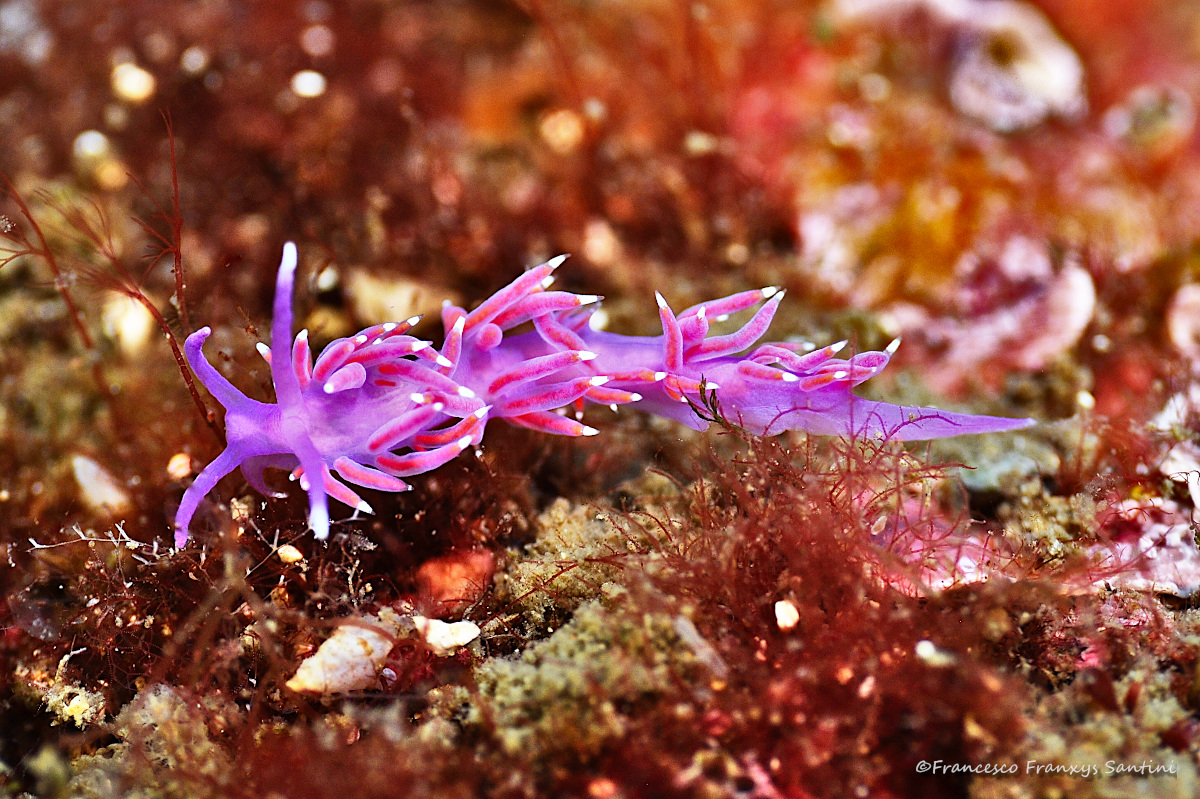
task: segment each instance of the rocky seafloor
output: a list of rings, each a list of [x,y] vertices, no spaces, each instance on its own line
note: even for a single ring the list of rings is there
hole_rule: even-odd
[[[1180,0],[827,0],[567,0],[283,3],[6,0],[0,4],[0,655],[0,796],[77,797],[937,797],[1194,796],[1200,793],[1200,555],[1195,538],[1200,498],[1200,6]],[[284,240],[300,245],[296,317],[318,346],[372,324],[439,312],[444,299],[471,308],[533,264],[570,252],[557,278],[566,290],[600,294],[609,331],[657,335],[656,290],[676,308],[768,284],[788,290],[769,338],[874,350],[903,339],[891,367],[861,389],[875,399],[1039,420],[1025,431],[911,444],[785,434],[763,440],[720,423],[704,434],[629,410],[587,412],[599,436],[561,439],[494,422],[480,448],[412,481],[408,494],[368,493],[374,516],[337,508],[329,540],[313,540],[302,493],[280,473],[269,480],[287,496],[269,499],[232,475],[202,505],[186,547],[173,548],[170,524],[183,491],[224,444],[221,410],[182,366],[181,341],[207,324],[212,362],[248,396],[270,400],[271,374],[254,347],[268,336],[274,272]],[[427,320],[414,333],[438,342],[442,329]]]

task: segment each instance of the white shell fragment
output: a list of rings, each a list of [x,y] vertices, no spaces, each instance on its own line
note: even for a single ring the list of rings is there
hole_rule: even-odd
[[[73,474],[79,487],[82,499],[93,511],[119,514],[128,511],[132,504],[128,493],[115,477],[97,462],[86,456],[77,454],[71,460]]]
[[[297,693],[336,694],[363,690],[379,686],[378,671],[383,665],[401,628],[401,616],[386,608],[377,616],[366,616],[345,621],[315,652],[301,663],[296,673],[285,685]]]
[[[473,621],[446,622],[438,619],[430,619],[417,615],[412,617],[412,623],[435,655],[445,656],[470,643],[479,637],[481,630]]]
[[[774,605],[774,609],[777,626],[780,630],[785,632],[795,628],[799,621],[800,616],[797,608],[790,600],[779,600]]]
[[[184,480],[192,474],[191,459],[189,454],[185,452],[179,452],[172,456],[169,461],[167,467],[167,472],[168,476],[175,480]]]
[[[444,657],[478,638],[481,631],[475,623],[469,621],[447,622],[418,615],[403,616],[386,607],[377,616],[364,616],[347,620],[309,657],[301,663],[296,673],[286,684],[289,689],[299,693],[332,695],[371,689],[379,686],[379,674],[397,638],[415,633],[422,637],[433,653]]]
[[[285,564],[292,564],[304,560],[304,555],[299,549],[290,544],[285,544],[278,547],[274,554]]]

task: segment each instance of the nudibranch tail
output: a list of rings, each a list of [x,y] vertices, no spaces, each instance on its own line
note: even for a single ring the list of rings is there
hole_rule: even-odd
[[[266,467],[289,469],[309,496],[309,527],[322,540],[330,534],[329,497],[365,513],[372,507],[344,482],[376,491],[404,491],[412,487],[403,479],[435,469],[481,441],[488,421],[493,418],[554,435],[591,436],[600,432],[580,420],[587,403],[635,407],[702,430],[709,422],[696,412],[714,400],[725,418],[759,435],[798,429],[825,435],[886,437],[907,440],[1020,429],[1033,421],[964,414],[860,399],[851,390],[886,367],[899,341],[882,351],[837,358],[846,341],[820,348],[787,342],[755,343],[765,334],[785,295],[776,287],[747,291],[690,307],[677,315],[657,292],[662,334],[649,337],[622,336],[595,329],[591,323],[598,296],[548,290],[564,255],[527,271],[471,311],[446,303],[441,314],[446,333],[441,349],[408,334],[418,318],[378,325],[330,343],[313,362],[306,330],[292,339],[292,297],[298,260],[296,246],[286,243],[277,278],[270,346],[258,346],[270,366],[276,403],[257,402],[243,395],[206,360],[201,349],[210,331],[206,327],[189,336],[184,349],[194,373],[226,410],[227,448],[202,471],[185,493],[175,520],[175,544],[182,546],[201,499],[239,464],[251,486],[274,495],[261,474]],[[711,325],[762,304],[747,322],[731,334],[710,335]],[[532,330],[513,332],[530,321]]]

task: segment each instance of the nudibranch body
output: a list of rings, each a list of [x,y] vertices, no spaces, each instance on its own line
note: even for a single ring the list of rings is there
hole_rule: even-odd
[[[441,313],[447,336],[440,350],[408,333],[418,319],[378,325],[330,343],[313,363],[305,330],[292,340],[292,294],[298,257],[295,244],[286,244],[278,274],[270,346],[258,346],[270,365],[276,396],[274,405],[248,398],[219,373],[201,352],[211,329],[201,328],[186,339],[185,352],[193,371],[225,409],[227,448],[201,472],[184,494],[175,521],[175,545],[184,546],[198,503],[238,465],[252,486],[267,495],[277,495],[262,479],[265,467],[289,469],[309,495],[309,525],[319,539],[329,533],[328,497],[367,513],[372,510],[348,484],[384,491],[408,490],[404,478],[432,470],[481,442],[487,422],[495,418],[551,434],[586,437],[599,431],[556,410],[593,403],[634,406],[701,430],[709,424],[696,410],[715,400],[729,420],[758,435],[797,429],[825,435],[883,436],[902,441],[1018,429],[1033,420],[972,415],[857,398],[850,389],[884,369],[895,349],[836,358],[844,343],[821,348],[791,343],[754,344],[764,335],[784,295],[773,289],[748,291],[688,308],[677,315],[657,296],[663,334],[650,337],[625,336],[594,329],[590,323],[598,296],[548,290],[563,255],[528,271],[470,312],[448,304]],[[709,336],[710,322],[761,305],[751,319],[735,333]],[[515,334],[510,331],[528,322],[534,329]]]

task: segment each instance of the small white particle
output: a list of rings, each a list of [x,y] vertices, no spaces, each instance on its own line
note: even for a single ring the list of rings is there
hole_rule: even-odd
[[[451,332],[452,335],[461,335],[465,328],[466,316],[460,316],[453,325]]]
[[[895,354],[899,347],[901,343],[901,338],[897,336],[885,349],[885,351],[889,356]]]
[[[412,393],[409,398],[414,402],[418,404],[425,404],[427,401],[424,395],[419,393]]]
[[[324,75],[313,70],[301,70],[293,75],[290,84],[291,91],[300,98],[313,98],[318,97],[325,93],[327,86],[327,81]]]
[[[439,366],[447,368],[453,367],[454,365],[453,361],[440,354],[438,354],[435,361]]]
[[[470,446],[471,442],[471,435],[461,437],[456,443],[460,450],[464,450]]]
[[[361,335],[356,336],[354,340],[356,344],[360,345],[365,344],[368,340],[368,336],[360,334]]]
[[[778,286],[768,286],[761,289],[761,294],[764,299],[769,299],[781,291]]]
[[[947,667],[955,664],[955,657],[950,653],[940,649],[931,641],[924,639],[917,642],[914,648],[914,651],[917,657],[928,665],[935,667]]]
[[[546,264],[553,269],[557,269],[569,256],[566,254],[560,254],[548,260]]]
[[[422,634],[431,651],[437,656],[445,656],[470,643],[479,637],[481,630],[473,621],[446,622],[438,619],[430,619],[420,616],[413,616],[412,620],[416,629]]]
[[[788,600],[779,600],[774,605],[774,612],[778,628],[782,631],[789,631],[794,628],[798,624],[800,617],[798,610],[794,604]]]
[[[464,386],[459,386],[456,392],[459,396],[464,398],[471,399],[476,397],[476,393],[468,387]]]
[[[783,382],[798,382],[799,378],[797,375],[784,372],[782,378]]]
[[[630,402],[636,402],[641,401],[644,397],[640,394],[635,392],[630,394]]]
[[[658,371],[653,374],[654,381],[661,381],[665,379],[668,375],[668,373],[664,371]]]
[[[81,159],[100,159],[109,155],[111,146],[108,137],[104,134],[95,130],[88,130],[81,133],[75,138],[72,146],[75,157]]]
[[[589,426],[583,426],[581,433],[584,436],[594,436],[599,434],[599,430]]]
[[[360,500],[356,507],[358,511],[369,514],[374,514],[373,508],[366,502]]]
[[[588,325],[591,330],[596,331],[600,331],[606,329],[609,319],[607,312],[602,308],[598,306],[591,314],[588,319]]]
[[[597,353],[588,351],[576,351],[576,356],[579,361],[589,361],[594,359],[599,356]]]
[[[492,407],[491,405],[480,408],[472,414],[477,418],[482,420],[486,417]]]
[[[256,342],[256,351],[266,360],[270,363],[271,353],[269,346],[262,342]]]
[[[83,499],[92,510],[120,513],[128,511],[132,503],[121,482],[97,462],[84,455],[74,455],[71,459],[73,472]]]
[[[611,378],[604,376],[595,376],[588,381],[590,386],[601,386],[609,382]]]
[[[576,295],[576,300],[580,306],[596,302],[602,299],[602,295],[588,294],[586,295]]]
[[[183,51],[180,60],[180,65],[183,71],[188,74],[194,76],[199,74],[207,68],[209,63],[209,56],[206,50],[198,46],[192,46]]]
[[[176,480],[181,480],[191,475],[192,472],[190,456],[183,451],[172,456],[169,461],[167,468],[167,472],[170,477]]]
[[[722,314],[715,317],[715,322],[722,323],[726,321],[730,318],[730,314]]]
[[[382,333],[389,333],[393,331],[398,327],[397,323],[391,322],[383,324],[382,329]]]
[[[849,343],[848,340],[843,340],[830,345],[829,345],[828,349],[830,355],[836,354],[842,350]]]
[[[833,372],[832,378],[836,380],[841,380],[849,377],[850,373],[844,370]]]
[[[660,309],[664,309],[668,307],[668,305],[665,299],[661,294],[661,293],[656,291],[655,294],[657,304]]]
[[[618,412],[618,407],[616,403],[613,403],[609,405],[610,410],[615,413]]]
[[[113,70],[111,76],[112,91],[121,99],[133,103],[141,103],[153,96],[156,90],[156,79],[151,73],[132,63],[127,62],[117,65]]]
[[[330,55],[334,48],[336,38],[332,30],[326,26],[318,24],[308,27],[301,33],[300,40],[301,49],[311,57],[321,57]]]
[[[337,268],[331,264],[320,270],[316,276],[314,286],[317,291],[322,292],[327,292],[336,289],[340,280],[340,275]]]

